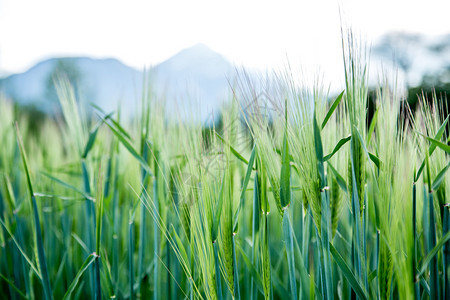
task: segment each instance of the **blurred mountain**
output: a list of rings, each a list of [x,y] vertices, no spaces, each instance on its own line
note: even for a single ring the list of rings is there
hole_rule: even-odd
[[[61,73],[65,73],[74,86],[77,97],[81,103],[88,104],[92,102],[106,111],[115,110],[120,102],[124,114],[131,114],[135,112],[141,97],[144,78],[143,71],[132,68],[115,59],[96,59],[85,57],[73,57],[69,58],[53,58],[40,62],[24,73],[11,75],[0,80],[0,88],[7,98],[11,98],[19,104],[25,106],[32,106],[46,113],[53,113],[58,110],[59,106],[54,85],[54,78]],[[178,109],[183,115],[188,110],[200,114],[203,120],[211,110],[218,110],[223,101],[229,100],[229,89],[228,78],[234,70],[234,66],[222,56],[201,43],[190,48],[184,49],[167,60],[151,68],[148,73],[148,89],[159,99],[165,99],[169,113]]]
[[[175,117],[179,112],[182,116],[186,113],[193,113],[190,115],[200,115],[203,119],[216,115],[211,113],[213,110],[216,114],[223,103],[230,100],[230,86],[228,81],[233,74],[235,67],[224,57],[202,44],[198,44],[190,48],[184,49],[172,57],[151,69],[150,81],[153,85],[154,92],[160,97],[165,98],[169,109],[175,109]]]
[[[126,66],[116,59],[95,59],[84,57],[74,57],[72,58],[52,58],[41,62],[34,66],[26,72],[9,76],[0,81],[0,86],[6,97],[11,98],[19,104],[26,106],[32,106],[46,113],[54,113],[58,106],[56,91],[54,85],[54,79],[63,72],[66,75],[74,86],[79,100],[83,103],[87,103],[92,102],[107,110],[115,109],[119,101],[128,101],[128,99],[134,99],[142,87],[142,76],[141,72]]]

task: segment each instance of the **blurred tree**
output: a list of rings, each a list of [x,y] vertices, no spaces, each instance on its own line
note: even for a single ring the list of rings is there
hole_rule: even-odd
[[[27,120],[27,131],[30,135],[38,137],[43,132],[42,128],[46,120],[54,117],[44,112],[38,107],[32,104],[28,105],[18,105],[16,102],[14,106],[15,112],[15,119],[23,119]]]
[[[421,35],[417,34],[400,32],[394,32],[384,35],[380,43],[375,48],[374,46],[374,51],[383,57],[387,58],[391,58],[394,64],[398,66],[403,72],[405,77],[405,83],[408,90],[410,86],[408,78],[409,73],[413,64],[413,60],[416,53],[415,53],[418,48],[417,46],[423,43],[423,39]]]
[[[449,104],[450,88],[450,65],[443,70],[439,72],[431,74],[425,74],[420,85],[415,87],[409,88],[407,97],[410,107],[414,110],[416,109],[419,102],[419,97],[424,97],[427,102],[431,104],[435,102],[433,98],[436,98],[437,105],[442,106],[443,112],[443,116],[444,120],[449,113],[450,102]]]
[[[442,117],[445,118],[449,112],[450,79],[450,35],[440,37],[433,41],[428,39],[424,36],[418,34],[401,32],[394,32],[385,35],[381,40],[378,45],[373,48],[375,53],[386,59],[392,59],[394,65],[398,66],[403,73],[405,78],[405,83],[407,92],[406,99],[402,104],[402,111],[407,113],[406,104],[410,107],[413,114],[418,107],[419,99],[423,97],[428,104],[440,106],[443,110]],[[428,55],[436,65],[425,74],[412,74],[418,70],[413,64],[423,55]],[[369,92],[368,122],[369,123],[374,111],[375,91]],[[410,75],[420,75],[423,79],[417,84],[411,85]],[[405,113],[403,117],[408,116]]]

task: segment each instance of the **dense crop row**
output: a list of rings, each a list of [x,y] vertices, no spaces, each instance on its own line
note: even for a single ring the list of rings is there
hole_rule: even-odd
[[[122,121],[119,113],[106,113],[96,108],[97,116],[89,118],[79,109],[71,85],[62,77],[55,82],[63,114],[61,120],[46,120],[37,136],[28,133],[26,117],[13,125],[18,116],[9,102],[0,99],[0,224],[0,298],[75,299],[91,298],[164,299],[198,298],[219,299],[300,299],[411,298],[448,299],[450,295],[449,211],[450,179],[446,172],[450,165],[448,139],[448,116],[443,116],[439,105],[422,104],[415,114],[400,111],[400,98],[393,87],[382,81],[377,91],[375,116],[368,122],[366,61],[351,37],[344,41],[345,90],[331,103],[320,82],[299,85],[288,72],[270,83],[255,82],[241,73],[233,90],[234,104],[224,109],[222,121],[214,128],[204,128],[195,121],[172,122],[164,119],[167,114],[163,102],[149,94],[142,95],[141,115],[128,122]]]

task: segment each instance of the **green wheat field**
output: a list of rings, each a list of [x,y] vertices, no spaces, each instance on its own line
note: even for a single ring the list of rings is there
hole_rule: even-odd
[[[387,78],[380,79],[375,98],[375,114],[368,120],[367,50],[349,35],[342,39],[345,83],[339,96],[331,98],[320,79],[309,85],[300,83],[288,71],[282,72],[269,84],[253,80],[243,72],[238,72],[236,84],[230,87],[234,100],[223,109],[221,120],[209,128],[194,120],[175,121],[177,112],[167,111],[162,101],[151,96],[151,83],[140,101],[140,114],[126,121],[119,111],[106,112],[94,107],[95,114],[88,114],[79,106],[70,82],[62,76],[55,80],[62,112],[59,118],[46,118],[37,131],[29,129],[30,117],[24,117],[7,98],[0,101],[0,299],[394,299],[450,299],[450,263],[449,202],[450,196],[449,117],[439,96],[422,100],[415,111],[401,104],[403,99]],[[169,122],[166,115],[175,115]]]

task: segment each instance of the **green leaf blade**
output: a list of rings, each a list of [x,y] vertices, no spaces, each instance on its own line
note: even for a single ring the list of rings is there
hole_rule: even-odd
[[[341,101],[343,97],[345,90],[343,90],[334,101],[327,114],[324,119],[323,123],[322,121],[321,129],[323,129],[326,125],[332,115]]]
[[[362,285],[357,278],[354,273],[347,264],[343,258],[335,248],[332,243],[329,243],[330,247],[330,251],[335,261],[345,277],[349,282],[352,288],[360,299],[368,299],[367,293]]]

